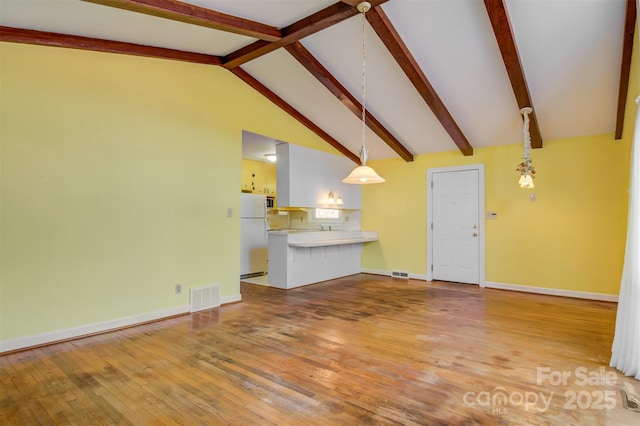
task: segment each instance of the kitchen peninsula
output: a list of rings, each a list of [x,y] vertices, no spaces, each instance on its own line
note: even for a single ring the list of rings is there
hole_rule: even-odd
[[[288,289],[332,279],[360,273],[363,244],[378,240],[378,232],[360,230],[362,201],[361,186],[342,183],[342,178],[350,173],[354,162],[344,157],[291,144],[281,143],[276,146],[278,208],[290,209],[289,224],[293,228],[268,232],[268,282],[272,287]],[[340,204],[329,200],[339,196]],[[297,216],[293,219],[294,211]]]
[[[326,280],[357,274],[361,272],[361,256],[364,243],[378,241],[378,234],[374,231],[323,231],[284,230],[269,232],[268,241],[269,272],[268,276],[269,284],[275,288],[289,289]]]

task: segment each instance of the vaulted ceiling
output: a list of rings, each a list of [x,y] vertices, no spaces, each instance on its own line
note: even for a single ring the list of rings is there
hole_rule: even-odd
[[[531,130],[533,147],[542,148],[545,140],[609,133],[621,136],[636,17],[636,0],[371,0],[373,7],[366,15],[366,69],[367,145],[372,159],[401,157],[406,162],[421,154],[457,150],[463,155],[473,155],[473,148],[518,143],[522,140],[522,118],[518,110],[525,106],[533,107]],[[355,162],[361,141],[362,19],[352,0],[191,0],[0,0],[0,40],[117,53],[200,63],[225,68],[257,90]]]

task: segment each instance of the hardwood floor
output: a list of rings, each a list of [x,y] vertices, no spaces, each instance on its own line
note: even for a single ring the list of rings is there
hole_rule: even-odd
[[[638,382],[608,367],[615,319],[616,304],[485,289],[462,284],[399,280],[363,274],[286,291],[242,283],[243,302],[200,313],[41,348],[0,356],[0,425],[109,424],[354,425],[364,424],[447,425],[497,424],[566,425],[640,425],[640,413],[623,409],[619,390],[624,380],[638,386]]]

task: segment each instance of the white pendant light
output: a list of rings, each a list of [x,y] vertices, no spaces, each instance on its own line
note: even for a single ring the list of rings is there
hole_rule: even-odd
[[[365,26],[366,20],[365,16],[366,12],[370,10],[371,6],[370,2],[362,2],[357,5],[357,10],[362,14],[362,120],[362,145],[359,150],[361,165],[355,168],[342,182],[350,184],[372,184],[385,182],[385,179],[381,177],[370,167],[366,166],[366,162],[368,155],[368,150],[365,144],[366,122],[366,111],[365,107],[366,95],[365,87],[366,65],[365,32]]]
[[[522,162],[517,167],[516,171],[520,172],[519,184],[521,188],[534,188],[534,184],[533,180],[535,177],[536,172],[534,168],[533,163],[530,157],[531,145],[531,141],[529,129],[529,119],[528,115],[533,111],[531,107],[523,107],[520,111],[524,118],[523,129],[524,142]]]

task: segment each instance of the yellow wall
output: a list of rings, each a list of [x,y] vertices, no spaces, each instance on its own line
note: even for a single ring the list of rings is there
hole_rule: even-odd
[[[624,255],[627,213],[629,153],[636,110],[635,99],[640,93],[640,68],[638,64],[637,34],[636,38],[623,139],[616,142],[611,134],[560,140],[545,140],[543,149],[532,150],[532,157],[538,173],[533,191],[518,188],[515,167],[521,158],[522,143],[491,148],[475,149],[472,157],[464,157],[457,151],[416,157],[412,164],[396,159],[371,162],[372,167],[388,180],[385,184],[363,186],[363,228],[379,231],[380,242],[365,245],[362,268],[387,271],[400,270],[422,275],[427,273],[426,183],[427,169],[481,163],[485,165],[485,210],[498,212],[498,220],[485,220],[486,281],[501,283],[610,294],[618,294]],[[537,202],[529,202],[529,192],[536,192]]]
[[[241,143],[242,129],[323,150],[334,150],[226,70],[216,67],[119,55],[0,42],[0,112],[1,170],[0,341],[187,305],[189,287],[219,283],[222,297],[239,295],[239,213],[241,179]],[[183,283],[183,295],[174,295],[174,284]],[[226,217],[227,208],[234,208],[233,218]]]
[[[481,163],[485,165],[485,209],[498,213],[498,219],[485,221],[486,281],[616,294],[623,256],[626,215],[626,192],[624,167],[625,145],[608,135],[570,140],[545,141],[543,150],[533,150],[532,156],[538,174],[535,190],[524,190],[518,187],[515,169],[521,155],[522,145],[511,145],[494,148],[476,149],[473,157],[464,157],[458,152],[419,156],[409,167],[399,161],[382,161],[374,163],[376,169],[388,182],[367,193],[363,211],[364,229],[377,229],[380,234],[380,242],[365,249],[364,268],[385,270],[396,269],[424,275],[427,271],[426,186],[427,169]],[[576,172],[583,169],[598,171],[584,175]],[[537,202],[529,202],[530,192],[536,193]]]
[[[276,195],[276,165],[273,163],[269,163],[245,159],[242,159],[242,176],[241,178],[242,182],[241,187],[243,191],[249,191],[255,193],[271,195]]]

